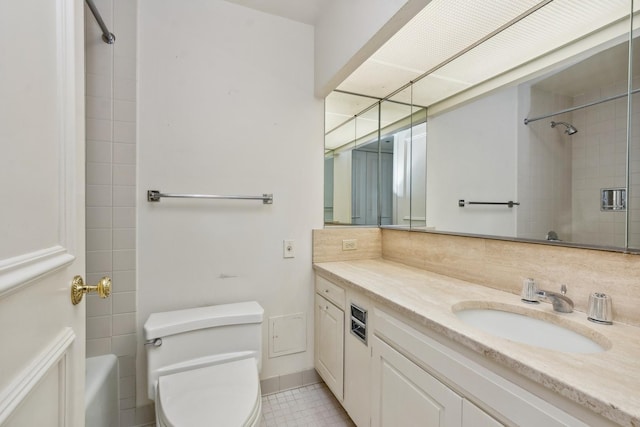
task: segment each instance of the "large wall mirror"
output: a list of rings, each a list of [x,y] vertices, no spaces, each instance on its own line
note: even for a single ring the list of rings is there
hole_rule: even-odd
[[[472,0],[434,0],[326,98],[325,179],[325,224],[394,226],[417,230],[532,240],[616,250],[640,251],[640,93],[640,48],[633,42],[632,17],[638,9],[631,0],[584,1],[570,0],[476,2]]]

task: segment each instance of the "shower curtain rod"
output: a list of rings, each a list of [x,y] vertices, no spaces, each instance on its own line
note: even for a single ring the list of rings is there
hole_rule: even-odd
[[[529,119],[530,118],[524,118],[524,124],[527,125],[532,122],[543,119],[562,114],[575,111],[584,108],[596,105],[628,96],[628,93],[624,93],[612,96],[588,103],[558,111],[553,113]],[[640,88],[632,91],[631,90],[631,94],[634,94],[640,92]]]
[[[108,44],[114,44],[115,40],[115,35],[109,31],[102,18],[93,1],[94,0],[85,0],[85,1],[95,18],[103,33],[102,38],[103,41]]]

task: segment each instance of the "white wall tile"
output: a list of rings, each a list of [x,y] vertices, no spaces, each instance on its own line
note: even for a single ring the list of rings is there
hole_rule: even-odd
[[[136,335],[134,334],[129,335],[113,336],[111,339],[111,349],[113,353],[117,356],[134,355],[136,352]]]
[[[129,143],[134,144],[136,141],[136,128],[135,123],[124,121],[114,121],[114,127],[113,140],[116,142]]]
[[[112,168],[111,164],[107,163],[100,163],[88,162],[86,166],[86,185],[112,185]]]
[[[111,98],[103,97],[97,97],[87,96],[86,99],[85,110],[87,119],[88,118],[107,120],[112,120],[113,108],[113,101]]]
[[[113,271],[129,271],[135,269],[135,265],[136,257],[135,250],[115,250],[112,252],[113,264]]]
[[[111,163],[112,159],[112,141],[101,141],[87,140],[86,145],[86,161],[94,163]]]
[[[86,198],[87,254],[87,282],[94,285],[104,274],[113,278],[112,297],[102,300],[96,295],[87,295],[87,355],[117,353],[120,365],[121,419],[123,427],[135,425],[136,325],[135,219],[136,151],[136,74],[137,0],[96,0],[96,4],[109,28],[117,37],[116,45],[107,45],[100,38],[101,34],[91,13],[85,17],[86,125],[87,194]],[[127,166],[113,168],[112,162]],[[119,272],[113,269],[128,269]]]
[[[114,6],[114,27],[119,32],[125,32],[131,38],[127,40],[127,44],[131,44],[136,45],[136,34],[135,30],[137,29],[137,5],[135,1],[115,1]],[[135,58],[135,51],[133,51],[133,55]],[[122,36],[126,38],[126,35]]]
[[[114,207],[113,210],[113,228],[135,228],[135,207]]]
[[[112,94],[112,79],[110,75],[103,75],[88,73],[86,75],[86,85],[85,83],[86,91],[85,96],[102,97],[107,97],[111,98]]]
[[[136,404],[135,399],[135,397],[131,397],[124,399],[120,399],[120,410],[135,409]]]
[[[135,356],[122,356],[118,358],[119,373],[119,377],[127,377],[135,374],[136,366],[136,360]]]
[[[135,207],[136,203],[136,188],[133,186],[113,186],[113,207]]]
[[[98,317],[88,317],[86,323],[86,339],[94,339],[111,337],[112,333],[112,327],[111,316],[102,316]]]
[[[91,357],[98,356],[111,353],[111,338],[102,338],[98,339],[90,339],[86,340],[86,357]]]
[[[87,74],[106,76],[110,76],[112,72],[114,53],[111,47],[103,42],[101,38],[102,32],[97,27],[96,30],[87,35],[86,41],[85,58],[85,69]],[[95,25],[95,21],[89,22],[91,26]],[[93,21],[93,16],[90,17]]]
[[[113,163],[124,165],[136,165],[136,147],[134,144],[122,143],[117,143],[113,144]]]
[[[86,251],[112,250],[112,231],[109,229],[87,229],[86,232]]]
[[[119,250],[126,249],[136,249],[136,234],[135,229],[113,229],[113,249]]]
[[[120,424],[119,422],[120,427],[130,427],[135,426],[135,408],[134,408],[122,410],[122,408],[120,412]]]
[[[118,55],[115,55],[114,62],[114,73],[115,77],[119,77],[132,79],[136,79],[136,62],[135,58],[126,57]]]
[[[136,291],[136,271],[114,271],[112,276],[113,286],[113,292],[119,292]]]
[[[86,267],[87,273],[103,272],[112,270],[112,251],[87,251],[86,256]]]
[[[114,108],[113,112],[115,121],[130,122],[135,123],[136,119],[136,102],[132,101],[114,100]]]
[[[134,186],[136,183],[136,165],[125,165],[115,164],[112,165],[113,175],[113,184],[121,186]]]
[[[135,419],[134,422],[139,426],[148,425],[154,422],[155,418],[154,407],[153,405],[147,405],[143,406],[136,407]]]
[[[86,301],[86,308],[87,318],[93,316],[104,316],[111,315],[112,311],[111,306],[112,306],[112,302],[111,298],[101,298],[95,294],[85,295]],[[89,281],[89,276],[87,276],[87,282],[93,285],[97,284],[99,279],[93,281]]]
[[[116,77],[113,84],[114,88],[114,99],[121,100],[136,101],[136,81],[137,80],[123,77]]]
[[[125,313],[123,314],[114,314],[112,318],[113,335],[119,335],[136,334],[136,313]]]
[[[136,292],[116,292],[115,289],[113,294],[112,292],[113,303],[112,307],[114,315],[115,314],[132,313],[136,311]]]
[[[113,130],[112,132],[113,123],[111,120],[91,119],[86,119],[86,138],[91,140],[112,141]]]
[[[136,165],[136,145],[128,143],[114,143],[113,150],[113,162],[117,164],[127,164]]]
[[[105,207],[112,206],[112,187],[109,185],[87,185],[86,190],[86,198],[85,202],[87,207]]]
[[[135,376],[126,377],[120,378],[119,385],[119,394],[120,398],[129,398],[135,396]]]

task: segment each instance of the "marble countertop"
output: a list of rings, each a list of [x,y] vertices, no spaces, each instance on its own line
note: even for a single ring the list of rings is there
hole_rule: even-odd
[[[510,369],[623,426],[640,426],[640,328],[616,322],[612,325],[601,325],[588,321],[585,313],[575,311],[568,314],[554,313],[551,304],[524,304],[517,295],[400,264],[395,262],[379,259],[315,263],[314,268],[317,273],[335,283],[358,290],[373,300],[389,307],[432,330]],[[505,309],[554,322],[589,337],[608,350],[603,352],[585,354],[560,352],[518,343],[491,335],[464,323],[455,316],[453,310],[470,306]]]

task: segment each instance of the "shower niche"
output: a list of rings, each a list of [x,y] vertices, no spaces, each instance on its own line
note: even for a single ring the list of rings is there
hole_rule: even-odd
[[[626,188],[610,188],[606,189],[601,189],[601,211],[626,211]]]

